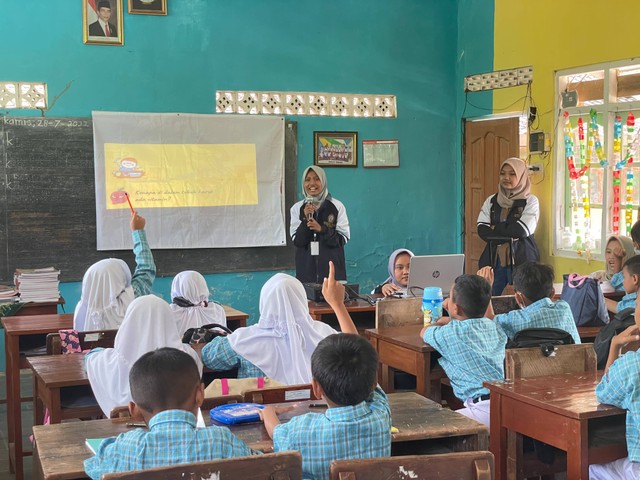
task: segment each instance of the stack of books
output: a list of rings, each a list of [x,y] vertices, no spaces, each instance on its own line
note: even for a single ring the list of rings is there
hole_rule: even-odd
[[[46,268],[32,269],[17,269],[14,276],[15,285],[20,297],[20,302],[57,302],[60,296],[59,289],[59,277],[60,271],[51,266]]]
[[[19,300],[18,292],[16,290],[13,286],[4,285],[0,285],[0,303],[7,303],[14,302]]]

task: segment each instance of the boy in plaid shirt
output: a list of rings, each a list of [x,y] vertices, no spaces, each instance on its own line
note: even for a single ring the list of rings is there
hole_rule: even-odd
[[[464,402],[465,408],[456,411],[489,426],[490,406],[489,390],[482,385],[484,381],[504,380],[504,362],[507,337],[500,327],[486,316],[491,297],[491,285],[486,279],[478,275],[466,275],[457,277],[450,291],[450,296],[442,306],[450,313],[450,318],[444,316],[434,324],[427,326],[420,332],[424,342],[430,345],[442,355],[438,361],[449,378],[456,397]]]
[[[627,410],[626,423],[626,436],[628,457],[605,464],[590,465],[589,478],[593,480],[618,479],[640,479],[640,351],[632,351],[622,354],[622,348],[629,343],[640,341],[640,326],[633,325],[612,338],[605,374],[596,388],[596,396],[599,402],[609,404]],[[636,307],[635,319],[639,318],[640,310]]]
[[[323,413],[311,413],[295,417],[285,424],[280,424],[277,414],[286,410],[268,406],[260,412],[267,431],[274,441],[274,451],[299,450],[303,459],[303,479],[308,480],[329,480],[330,463],[334,460],[389,456],[391,452],[391,418],[390,409],[386,395],[376,383],[378,361],[377,354],[369,342],[359,335],[344,305],[344,286],[335,280],[334,268],[331,261],[329,277],[324,279],[323,295],[338,317],[342,317],[341,325],[348,324],[348,328],[343,328],[343,333],[330,335],[320,342],[313,353],[311,362],[313,391],[315,395],[327,402],[329,408]]]
[[[130,372],[129,380],[133,401],[129,406],[133,418],[143,418],[149,427],[149,431],[139,428],[115,437],[103,440],[95,456],[86,460],[84,464],[87,475],[96,480],[107,473],[141,470],[183,463],[196,462],[250,455],[254,453],[247,445],[232,434],[228,428],[215,426],[204,428],[196,428],[196,416],[204,398],[204,390],[196,364],[187,353],[173,348],[162,348],[145,354],[135,362]]]
[[[515,335],[522,330],[530,328],[554,328],[564,330],[572,336],[576,344],[582,343],[580,338],[570,306],[567,302],[560,300],[554,303],[551,299],[554,294],[553,282],[554,274],[552,267],[547,265],[534,262],[526,262],[517,267],[513,277],[513,283],[516,301],[521,308],[510,312],[493,316],[493,310],[490,304],[487,316],[497,322],[511,341]],[[490,267],[484,267],[478,273],[490,282],[492,281],[492,273]]]

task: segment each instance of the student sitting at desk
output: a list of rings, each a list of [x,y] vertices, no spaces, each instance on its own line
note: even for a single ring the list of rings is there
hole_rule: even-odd
[[[599,402],[615,406],[627,410],[626,423],[626,436],[628,457],[616,460],[607,464],[591,465],[589,471],[589,479],[594,480],[600,480],[619,479],[623,480],[640,478],[640,351],[630,351],[621,355],[622,348],[629,343],[640,341],[640,326],[632,325],[612,339],[605,374],[596,388],[596,396]],[[636,316],[640,315],[636,308]]]
[[[330,463],[335,460],[389,456],[391,452],[391,414],[387,397],[380,387],[376,385],[378,362],[377,354],[369,342],[359,335],[344,305],[344,286],[336,282],[332,262],[329,277],[323,281],[323,294],[341,322],[344,334],[330,335],[319,343],[312,357],[312,385],[315,395],[325,401],[329,408],[323,413],[309,413],[292,418],[288,423],[280,424],[277,413],[288,410],[267,405],[261,415],[268,433],[274,439],[274,451],[299,450],[303,459],[303,479],[329,480]]]
[[[625,261],[635,255],[635,253],[632,239],[622,235],[612,235],[607,241],[604,254],[605,256],[605,270],[596,271],[590,274],[590,277],[595,278],[601,282],[609,282],[614,290],[619,291],[624,291],[623,285],[622,268]]]
[[[217,323],[225,326],[227,325],[225,312],[223,307],[218,303],[209,301],[209,289],[205,279],[199,272],[193,271],[184,271],[177,274],[172,283],[171,290],[171,294],[172,302],[170,306],[176,319],[179,333],[182,334],[190,328],[197,328],[208,324]]]
[[[85,460],[85,472],[92,478],[97,480],[107,473],[141,470],[184,463],[205,461],[250,455],[254,453],[245,443],[237,438],[225,427],[211,426],[207,428],[196,428],[196,417],[204,398],[204,391],[198,367],[191,356],[180,350],[172,348],[163,348],[143,354],[134,364],[129,375],[129,380],[132,397],[129,407],[132,418],[143,418],[150,431],[139,428],[112,438],[103,440],[95,456]]]
[[[162,347],[173,347],[189,354],[198,365],[198,369],[202,374],[202,365],[197,353],[188,345],[181,343],[181,336],[177,329],[175,319],[167,303],[155,295],[147,295],[134,300],[127,310],[123,323],[116,335],[113,348],[96,348],[87,353],[86,362],[87,373],[94,395],[104,413],[108,418],[113,407],[128,405],[131,400],[131,394],[129,386],[129,375],[131,367],[136,360],[146,353]]]
[[[221,371],[238,368],[238,378],[261,377],[268,377],[286,385],[305,384],[311,382],[311,356],[317,345],[322,339],[336,331],[325,323],[313,320],[309,313],[307,297],[302,283],[294,277],[279,272],[269,279],[262,288],[259,301],[260,318],[257,324],[238,329],[226,337],[216,337],[202,349],[202,358],[205,365],[212,370]]]
[[[522,330],[532,328],[554,328],[566,331],[572,336],[576,344],[582,343],[580,338],[571,309],[568,303],[562,300],[555,302],[551,300],[554,294],[553,282],[554,274],[552,267],[534,262],[526,262],[516,268],[513,278],[513,284],[515,291],[515,298],[520,308],[507,313],[495,315],[490,303],[487,318],[492,318],[498,323],[509,339],[513,340],[516,334]],[[491,283],[493,282],[493,270],[489,267],[484,267],[477,273]]]
[[[381,284],[375,287],[373,294],[382,294],[386,297],[399,293],[405,293],[408,285],[411,258],[415,255],[409,249],[397,249],[390,255],[388,263],[388,269],[389,277]]]
[[[434,324],[426,326],[421,332],[422,339],[442,355],[438,361],[450,380],[455,396],[465,403],[465,408],[456,411],[488,426],[490,415],[489,390],[482,386],[484,381],[504,380],[504,370],[505,348],[507,337],[498,324],[485,317],[491,298],[491,284],[481,276],[465,274],[457,277],[450,291],[450,297],[442,304],[452,318],[443,317]]]
[[[627,259],[620,273],[622,280],[622,286],[625,294],[620,301],[612,300],[614,299],[605,298],[607,309],[611,312],[617,313],[623,310],[636,307],[636,300],[638,288],[640,287],[640,255],[636,256],[633,256]],[[613,282],[614,278],[612,278],[612,286]]]
[[[149,294],[155,277],[156,269],[152,254],[147,241],[144,229],[146,221],[143,217],[135,213],[131,218],[130,223],[133,239],[133,251],[135,256],[136,268],[132,278],[130,268],[123,260],[110,258],[102,260],[92,265],[83,276],[81,297],[75,309],[74,316],[74,329],[81,331],[116,329],[122,324],[127,308],[134,298]]]

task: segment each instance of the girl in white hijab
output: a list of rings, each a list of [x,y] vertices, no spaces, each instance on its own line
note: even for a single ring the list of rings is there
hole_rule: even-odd
[[[336,332],[333,328],[321,322],[313,320],[309,314],[307,297],[303,285],[295,278],[279,272],[266,282],[261,291],[260,298],[260,319],[256,325],[237,329],[227,337],[216,337],[202,349],[203,363],[212,370],[227,370],[238,367],[238,378],[265,376],[287,385],[311,383],[310,358],[317,344],[325,337]]]
[[[172,302],[170,306],[173,312],[177,322],[178,331],[182,334],[190,328],[197,328],[207,324],[216,323],[226,326],[226,315],[222,306],[214,302],[209,302],[209,289],[205,279],[199,272],[193,271],[186,271],[178,273],[172,282],[171,293]]]
[[[151,293],[152,284],[155,278],[156,269],[152,253],[149,247],[144,229],[146,222],[143,217],[136,213],[131,216],[130,225],[133,241],[133,252],[135,256],[136,267],[133,278],[128,265],[122,260],[112,258],[102,260],[92,265],[85,273],[82,283],[82,293],[74,313],[74,330],[83,331],[117,329],[122,322],[127,308],[134,298]]]
[[[113,407],[128,405],[131,400],[129,385],[129,372],[136,360],[145,353],[163,347],[171,347],[184,351],[194,358],[202,375],[202,364],[198,355],[190,346],[182,343],[173,314],[167,303],[156,296],[148,295],[132,300],[121,326],[116,335],[114,347],[105,349],[94,349],[86,356],[86,369],[93,392],[104,414],[108,417]]]

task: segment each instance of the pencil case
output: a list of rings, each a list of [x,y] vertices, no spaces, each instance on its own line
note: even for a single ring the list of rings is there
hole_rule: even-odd
[[[258,411],[264,408],[264,405],[253,403],[237,403],[233,404],[228,404],[216,407],[210,410],[210,420],[229,425],[260,421],[260,417]]]

